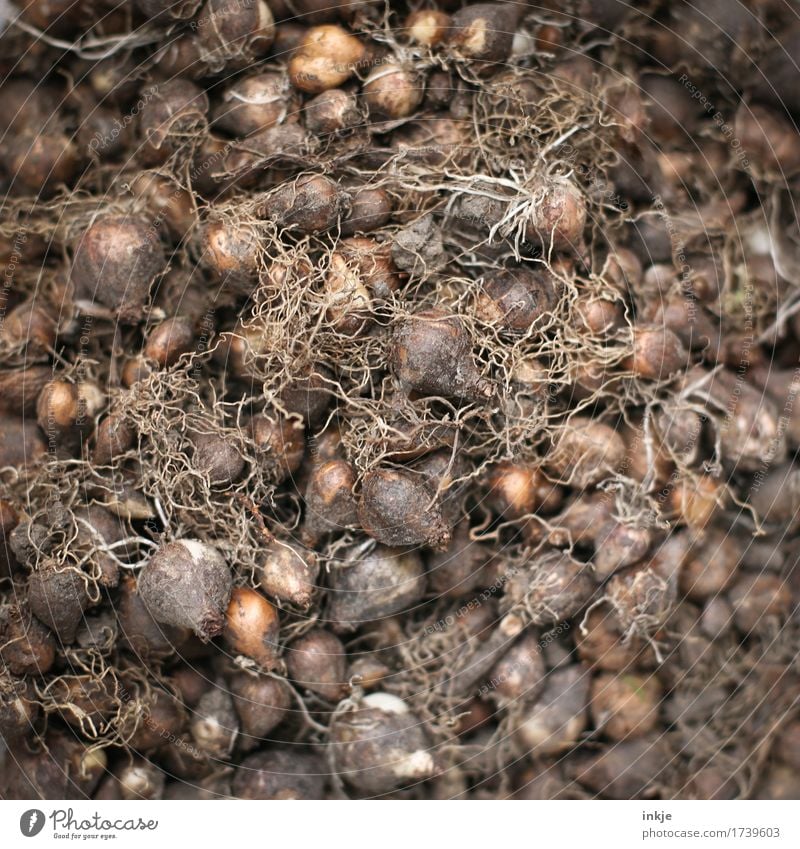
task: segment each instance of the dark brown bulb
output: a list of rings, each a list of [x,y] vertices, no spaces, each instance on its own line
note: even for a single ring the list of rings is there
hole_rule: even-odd
[[[176,78],[143,90],[140,94],[140,129],[142,137],[140,155],[147,164],[157,165],[163,163],[183,145],[191,134],[206,126],[209,103],[206,93],[199,87],[187,79]]]
[[[150,331],[144,349],[145,356],[156,363],[161,368],[166,368],[176,363],[181,355],[190,351],[196,340],[196,335],[190,321],[182,317],[173,317],[165,320]]]
[[[71,281],[74,287],[76,298],[91,305],[96,302],[114,312],[115,318],[124,323],[136,323],[141,321],[152,283],[165,270],[166,262],[163,248],[157,234],[146,220],[135,216],[105,216],[99,218],[87,228],[76,247],[71,272]]]
[[[201,43],[210,54],[209,62],[214,70],[246,68],[265,56],[273,42],[275,35],[274,18],[268,5],[262,0],[251,0],[247,3],[237,0],[207,0],[196,22],[196,31]]]

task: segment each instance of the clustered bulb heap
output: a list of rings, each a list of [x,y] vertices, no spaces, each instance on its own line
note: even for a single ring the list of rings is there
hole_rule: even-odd
[[[431,2],[423,9],[394,0],[137,0],[116,13],[102,4],[31,1],[0,32],[0,267],[0,797],[62,799],[571,798],[798,798],[800,782],[797,646],[800,408],[797,220],[800,27],[784,0],[626,3],[616,0],[544,4]]]

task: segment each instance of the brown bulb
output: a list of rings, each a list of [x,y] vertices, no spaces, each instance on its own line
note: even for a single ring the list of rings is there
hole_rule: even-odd
[[[545,551],[538,561],[537,574],[542,578],[531,580],[532,575],[524,570],[513,572],[507,578],[504,590],[504,604],[524,603],[527,609],[531,611],[532,623],[539,626],[553,626],[576,615],[587,603],[594,593],[595,584],[588,566],[572,557],[568,552],[554,551]]]
[[[296,750],[297,746],[291,745],[284,748],[272,747],[256,752],[244,759],[234,775],[231,788],[234,796],[239,799],[284,801],[293,800],[318,800],[325,797],[325,782],[326,768],[324,759],[320,756]]]
[[[392,201],[385,189],[365,187],[349,191],[350,199],[349,211],[341,220],[341,233],[343,237],[353,236],[357,233],[366,233],[381,228],[391,220],[392,210]]]
[[[184,539],[162,545],[144,566],[139,575],[138,594],[145,607],[158,622],[182,628],[191,628],[204,642],[222,633],[226,620],[225,615],[231,595],[232,576],[230,568],[218,550],[212,546],[195,539]]]
[[[404,118],[412,114],[422,101],[424,90],[424,83],[413,71],[400,65],[387,63],[379,66],[371,72],[363,85],[364,98],[369,108],[370,116],[374,118],[392,120]]]
[[[574,417],[566,425],[554,442],[553,448],[546,458],[546,462],[550,469],[565,482],[577,488],[587,488],[614,474],[623,462],[626,451],[624,442],[615,429],[604,423],[581,417]]]
[[[326,534],[340,531],[357,524],[355,500],[353,493],[355,482],[355,474],[351,465],[343,460],[332,460],[321,465],[313,471],[305,494],[306,510],[304,527],[304,536],[312,543],[317,541]]]
[[[84,617],[84,612],[90,604],[86,578],[82,573],[69,569],[59,570],[49,563],[45,563],[31,573],[28,582],[28,600],[32,613],[53,631],[63,646],[73,642],[78,628]]]
[[[448,37],[451,24],[451,18],[447,13],[434,9],[423,9],[410,13],[405,22],[405,28],[411,41],[429,47],[436,46]]]
[[[76,137],[79,152],[82,158],[102,163],[116,159],[127,152],[135,141],[135,125],[131,124],[126,126],[120,123],[119,113],[114,110],[95,105],[91,100],[88,107],[91,111],[81,120]]]
[[[392,294],[401,286],[401,277],[392,259],[389,245],[367,237],[341,239],[334,255],[345,261],[349,267],[357,270],[360,280],[373,297],[380,300],[391,300]]]
[[[515,736],[518,742],[530,756],[556,756],[572,748],[578,743],[587,724],[587,712],[589,677],[582,665],[572,665],[552,672],[548,678],[544,691],[539,698],[527,704],[519,722],[515,724]]]
[[[200,752],[214,759],[228,759],[233,751],[239,728],[239,722],[231,695],[222,686],[216,686],[202,696],[195,709],[190,724],[190,730],[192,738]]]
[[[394,233],[392,240],[392,257],[399,270],[406,272],[413,278],[422,278],[442,270],[449,260],[444,248],[441,226],[431,213],[426,213]]]
[[[157,63],[158,73],[169,79],[177,76],[199,77],[203,76],[209,71],[203,59],[204,52],[196,35],[190,34],[176,36],[168,41],[164,46],[155,52],[154,57]]]
[[[487,585],[485,567],[490,556],[486,545],[470,540],[470,529],[467,522],[462,522],[455,530],[448,546],[443,551],[431,553],[426,559],[429,590],[439,596],[450,598],[461,598],[466,594]]]
[[[85,230],[75,250],[71,273],[71,280],[77,299],[90,305],[97,302],[112,311],[116,319],[124,323],[138,323],[142,319],[152,283],[165,269],[166,259],[158,235],[147,220],[138,216],[101,216]]]
[[[216,328],[216,318],[213,312],[213,303],[217,292],[208,286],[207,278],[198,265],[187,266],[177,266],[170,269],[163,278],[155,294],[154,306],[165,314],[172,314],[189,320],[192,326],[198,329],[197,340],[197,352],[203,355],[211,346],[211,338]]]
[[[16,467],[18,473],[24,477],[34,472],[37,462],[46,452],[48,447],[41,431],[32,417],[24,420],[12,416],[0,415],[0,468],[7,466]]]
[[[490,688],[489,696],[501,706],[535,700],[545,687],[546,671],[542,645],[536,632],[527,631],[514,643],[493,668],[487,683]]]
[[[252,748],[268,737],[266,736],[289,715],[293,703],[291,691],[285,680],[266,676],[256,676],[246,673],[233,676],[230,682],[230,688],[235,708],[240,721],[242,734],[252,739],[242,741],[246,748]]]
[[[682,293],[676,293],[666,298],[659,297],[654,303],[652,311],[647,310],[646,316],[653,325],[666,328],[676,334],[687,350],[704,350],[707,357],[712,357],[719,347],[721,339],[721,330],[716,320],[692,297],[688,297]]]
[[[536,511],[540,501],[539,497],[541,489],[547,486],[548,482],[540,469],[536,467],[509,462],[504,462],[492,467],[489,473],[487,483],[489,499],[499,514],[510,519],[518,519]]]
[[[137,581],[132,575],[126,574],[120,583],[120,595],[116,610],[120,642],[127,649],[131,651],[141,660],[147,662],[172,656],[184,646],[190,634],[188,629],[164,624],[156,621],[148,610],[137,592]]]
[[[275,16],[279,20],[275,32],[275,38],[270,51],[272,57],[282,62],[288,61],[305,39],[309,28],[300,21],[282,20],[283,16],[273,2],[272,8]]]
[[[587,216],[587,208],[584,196],[572,183],[565,180],[555,180],[546,186],[542,196],[534,198],[534,202],[525,231],[526,239],[543,245],[546,253],[552,245],[553,250],[568,250],[577,251],[580,247]]]
[[[227,185],[234,184],[238,187],[247,188],[261,184],[264,169],[272,165],[292,168],[300,156],[310,153],[315,144],[298,121],[295,120],[273,126],[252,135],[227,148],[224,153],[221,164],[211,170],[219,173],[219,178]]]
[[[196,337],[193,326],[188,319],[181,317],[174,317],[167,319],[152,329],[149,334],[144,349],[145,356],[156,363],[161,368],[166,368],[176,363],[180,356],[192,349]]]
[[[301,468],[305,453],[304,427],[295,419],[285,418],[276,414],[275,418],[265,415],[254,416],[250,423],[251,436],[257,448],[266,453],[265,462],[273,464],[281,481],[294,474]]]
[[[31,734],[39,714],[40,706],[35,700],[35,694],[32,687],[22,682],[18,682],[4,675],[0,687],[0,734],[7,746]]]
[[[307,426],[313,426],[320,423],[331,401],[331,393],[330,389],[333,378],[333,374],[327,366],[320,364],[314,364],[307,369],[306,376],[296,378],[282,390],[280,399],[283,406],[289,413],[294,413],[301,416]]]
[[[363,795],[372,796],[389,793],[407,784],[420,784],[436,774],[436,763],[424,724],[410,710],[407,704],[397,697],[386,693],[372,693],[365,697],[356,709],[337,712],[330,728],[330,740],[333,768]]]
[[[182,665],[170,673],[170,683],[175,687],[182,703],[190,707],[194,707],[209,687],[210,682],[202,672],[189,665]]]
[[[14,415],[35,414],[38,396],[45,385],[52,379],[53,371],[52,366],[33,366],[29,368],[15,369],[0,372],[0,411]]]
[[[725,532],[709,529],[698,540],[680,566],[679,585],[681,592],[691,600],[700,603],[715,599],[724,592],[734,577],[740,564],[741,556],[740,547],[734,537]]]
[[[231,284],[235,289],[252,290],[257,282],[262,252],[261,240],[257,227],[251,224],[237,224],[224,220],[210,222],[203,228],[202,241],[203,261],[219,282]]]
[[[225,173],[227,169],[227,158],[231,153],[231,143],[209,132],[198,140],[194,153],[192,176],[194,190],[203,196],[216,197],[229,185],[229,176]]]
[[[633,333],[633,352],[624,365],[640,378],[652,380],[662,380],[674,374],[681,368],[688,368],[689,362],[686,352],[676,334],[664,327],[635,327]]]
[[[789,584],[783,576],[767,573],[742,573],[728,593],[733,608],[735,625],[744,635],[758,630],[769,631],[770,623],[784,621],[789,615],[795,604]]]
[[[32,128],[41,129],[57,115],[61,96],[59,88],[44,82],[41,77],[37,79],[21,77],[4,79],[2,89],[4,109],[0,117],[0,129],[10,137],[18,135]]]
[[[361,556],[332,568],[329,576],[328,603],[328,622],[337,633],[352,631],[363,626],[366,622],[381,621],[402,611],[413,610],[424,596],[426,587],[425,570],[419,554],[413,550],[388,548],[380,544]]]
[[[453,15],[450,30],[449,45],[455,55],[467,59],[495,64],[505,62],[511,55],[514,34],[520,11],[513,4],[481,3],[466,6]]]
[[[372,689],[381,684],[391,673],[390,668],[376,656],[364,655],[358,657],[349,665],[347,673],[347,682],[351,681],[366,690]]]
[[[287,11],[284,16],[289,17],[289,10],[301,21],[309,25],[314,25],[332,22],[339,20],[347,20],[364,5],[361,0],[273,0],[273,3],[286,4]]]
[[[654,730],[659,721],[659,708],[663,693],[661,685],[656,677],[634,674],[629,672],[621,675],[602,673],[593,678],[590,695],[590,711],[596,730],[615,742],[645,735]]]
[[[50,697],[58,707],[57,716],[75,729],[108,729],[109,722],[116,712],[119,702],[117,691],[118,683],[108,675],[102,678],[87,674],[73,674],[55,678],[51,683]]]
[[[284,73],[277,71],[269,71],[237,81],[226,89],[214,111],[214,122],[216,126],[236,137],[246,137],[278,124],[295,113],[296,105],[291,98],[288,78]]]
[[[277,610],[258,591],[245,587],[233,589],[227,610],[223,637],[233,652],[249,657],[265,669],[272,669],[277,662],[278,639],[280,624]]]
[[[146,172],[135,177],[131,184],[131,188],[135,195],[144,201],[154,215],[154,221],[164,221],[172,237],[180,242],[193,229],[197,222],[197,215],[192,194],[167,178],[152,172]]]
[[[265,202],[265,211],[278,227],[294,230],[302,234],[310,234],[324,232],[335,225],[346,202],[345,198],[334,181],[322,175],[308,174],[281,186]]]
[[[0,498],[0,540],[6,540],[8,535],[19,524],[20,518],[18,513],[13,504],[8,500],[4,498]]]
[[[11,673],[18,676],[44,674],[49,671],[55,661],[56,649],[56,642],[51,632],[33,616],[27,606],[4,604],[0,606],[0,660]]]
[[[38,306],[33,302],[26,302],[16,307],[7,314],[0,328],[0,341],[4,344],[13,347],[26,344],[29,352],[46,351],[52,349],[56,339],[56,326],[54,320],[46,310]]]
[[[341,27],[334,25],[321,25],[309,30],[304,40],[294,53],[289,62],[289,74],[293,85],[300,90],[308,93],[315,94],[340,86],[351,76],[357,66],[364,58],[366,50],[363,44],[354,36]]]
[[[312,455],[315,466],[325,462],[336,459],[342,459],[343,452],[342,437],[342,431],[340,425],[335,421],[331,421],[323,431],[314,437],[314,451]]]
[[[46,434],[64,434],[73,429],[77,432],[90,430],[94,424],[94,417],[103,405],[105,399],[103,394],[95,384],[87,382],[76,384],[60,379],[52,381],[42,389],[37,402],[37,418],[39,425]]]
[[[206,126],[209,103],[206,92],[190,81],[182,78],[175,78],[163,83],[146,88],[140,94],[140,129],[143,140],[138,153],[147,164],[156,165],[163,163],[184,145],[189,135]]]
[[[536,272],[523,268],[508,269],[489,275],[485,281],[476,302],[476,313],[481,320],[506,330],[527,331],[539,320],[546,322],[555,306],[556,300],[556,293],[553,281],[546,272]]]
[[[144,381],[155,373],[152,363],[148,361],[142,354],[129,358],[124,362],[120,375],[122,383],[125,387],[130,389],[137,383]]]
[[[290,643],[286,649],[286,662],[289,675],[300,688],[311,690],[329,701],[338,702],[348,692],[346,652],[341,640],[329,631],[318,628],[308,632]]]
[[[118,779],[123,800],[158,800],[162,798],[166,779],[164,773],[156,766],[148,761],[137,759],[132,763],[127,765],[121,770]]]
[[[469,125],[462,120],[456,120],[446,117],[426,117],[420,120],[407,122],[396,128],[391,136],[392,144],[411,163],[428,165],[434,168],[452,165],[466,167],[471,155],[472,145]],[[495,223],[491,216],[474,215],[471,213],[466,216],[471,224],[479,223],[487,227]],[[500,202],[470,194],[469,198],[480,203],[488,200],[488,205],[500,209]]]
[[[214,70],[246,68],[265,56],[272,44],[275,37],[274,17],[268,5],[262,0],[251,0],[245,3],[240,0],[207,0],[196,21],[196,32],[201,43],[210,55],[207,60]]]
[[[6,142],[7,168],[15,184],[19,184],[26,189],[36,194],[49,195],[61,185],[70,183],[76,175],[80,162],[78,150],[75,144],[66,136],[54,133],[25,133]]]
[[[554,54],[563,43],[563,33],[562,28],[554,25],[541,25],[536,31],[536,40],[535,42],[537,50],[544,53]]]
[[[593,669],[621,672],[635,664],[643,651],[641,641],[634,637],[625,641],[612,612],[608,606],[595,606],[587,613],[575,635],[576,647],[579,659]]]
[[[326,318],[337,330],[348,335],[353,335],[366,329],[372,307],[370,294],[357,267],[353,266],[342,252],[334,252],[331,256],[329,269],[325,277],[324,288],[327,303]]]
[[[427,79],[425,96],[424,101],[425,105],[435,110],[444,110],[448,109],[455,95],[457,85],[454,81],[449,72],[441,70],[432,70]]]
[[[472,343],[460,318],[435,310],[418,313],[402,322],[395,331],[392,358],[394,371],[401,383],[422,395],[455,398],[485,399],[491,395],[491,389],[478,372],[472,357]]]
[[[646,556],[652,541],[652,533],[648,527],[620,522],[612,518],[597,528],[594,536],[595,552],[593,562],[596,578],[602,581],[620,569],[634,564],[640,561]]]
[[[140,80],[137,67],[132,58],[121,60],[119,56],[114,56],[94,63],[86,76],[89,84],[100,102],[108,103],[111,98],[122,103],[135,97],[140,87]]]
[[[269,595],[281,601],[290,603],[301,608],[308,608],[312,602],[318,583],[320,564],[314,552],[303,548],[297,544],[276,541],[263,548],[260,584],[262,589]]]
[[[304,107],[303,112],[306,129],[311,133],[323,140],[329,135],[358,126],[363,120],[356,98],[353,94],[338,88],[334,88],[321,93],[307,102]]]
[[[409,546],[425,544],[435,549],[445,548],[450,539],[450,528],[443,515],[440,506],[434,501],[435,491],[422,476],[395,469],[377,469],[367,473],[362,483],[362,490],[358,505],[358,517],[365,532],[385,545],[394,546]]]
[[[626,248],[614,247],[608,255],[603,271],[603,277],[623,298],[628,298],[641,284],[644,272],[641,262],[633,251]]]
[[[578,296],[574,303],[579,323],[594,335],[605,336],[622,326],[624,322],[624,316],[621,304],[617,302],[588,294]]]
[[[228,435],[216,433],[201,433],[193,436],[192,441],[194,448],[192,459],[192,466],[207,477],[210,484],[215,487],[228,487],[240,479],[244,471],[246,462],[236,442]]]

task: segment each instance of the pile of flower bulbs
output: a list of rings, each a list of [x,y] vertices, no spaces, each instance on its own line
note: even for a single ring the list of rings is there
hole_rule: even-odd
[[[800,163],[797,11],[781,0],[584,0],[463,4],[457,0],[131,0],[21,0],[0,23],[0,650],[0,797],[61,799],[578,798],[797,798],[800,788],[798,509],[800,505],[800,236],[795,207]]]

